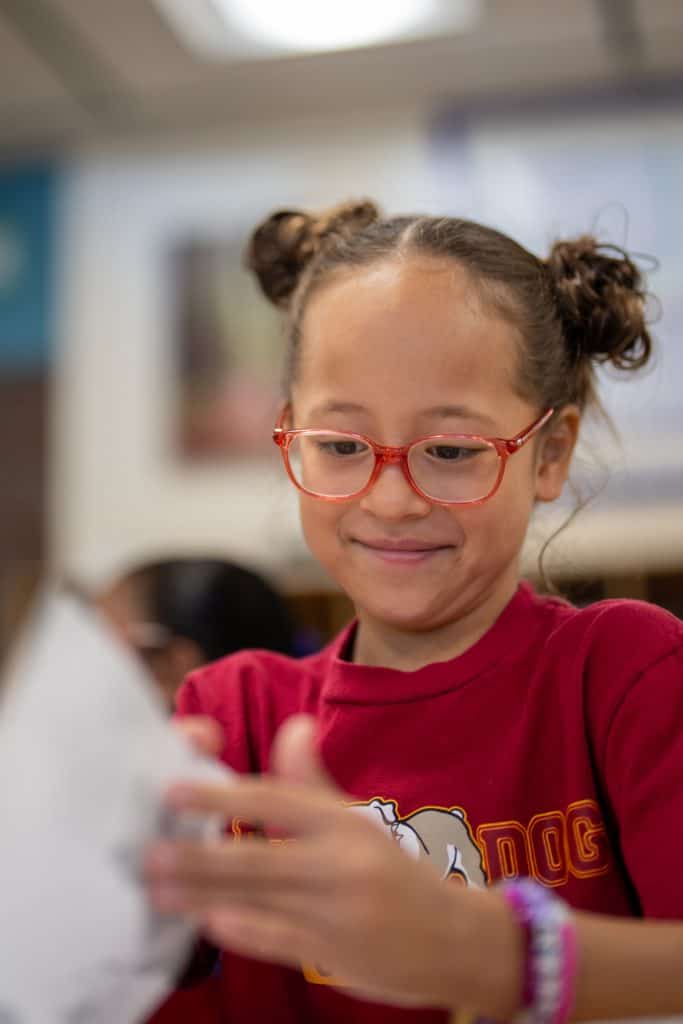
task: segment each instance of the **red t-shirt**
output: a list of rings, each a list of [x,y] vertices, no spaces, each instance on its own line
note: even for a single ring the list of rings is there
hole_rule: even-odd
[[[474,646],[457,658],[409,672],[357,665],[343,659],[352,639],[352,625],[321,653],[300,661],[263,651],[241,652],[191,674],[180,695],[179,712],[214,716],[225,730],[224,760],[240,773],[266,770],[274,733],[289,715],[303,710],[316,716],[322,759],[337,782],[412,855],[435,859],[446,879],[482,886],[503,876],[530,875],[554,889],[574,907],[611,914],[683,919],[683,622],[656,607],[633,601],[603,601],[580,611],[559,599],[539,597],[524,583],[493,626]],[[446,1021],[445,1013],[386,1008],[357,1001],[325,983],[324,976],[268,965],[229,954],[223,958],[219,974],[195,989],[172,997],[154,1019],[154,1024],[217,1022],[388,1024]]]

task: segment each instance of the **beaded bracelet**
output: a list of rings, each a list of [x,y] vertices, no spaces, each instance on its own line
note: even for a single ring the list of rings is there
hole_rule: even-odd
[[[577,967],[577,939],[574,921],[565,903],[555,896],[545,887],[529,879],[501,881],[498,886],[524,932],[525,946],[525,958],[523,992],[523,1011],[514,1019],[522,1024],[567,1024],[573,1008]]]

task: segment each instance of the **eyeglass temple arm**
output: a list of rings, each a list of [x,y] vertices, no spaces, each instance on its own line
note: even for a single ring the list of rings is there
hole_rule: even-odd
[[[518,450],[536,433],[548,422],[554,413],[554,408],[550,408],[540,417],[526,430],[521,434],[506,442],[509,455]]]
[[[281,409],[276,422],[272,435],[273,441],[281,447],[284,441],[285,429],[283,425],[288,411],[289,406],[286,403]]]

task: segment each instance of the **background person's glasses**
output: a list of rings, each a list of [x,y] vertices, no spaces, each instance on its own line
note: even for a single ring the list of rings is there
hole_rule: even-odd
[[[310,496],[329,501],[340,501],[361,497],[372,487],[385,464],[398,463],[413,490],[430,502],[446,505],[479,504],[491,498],[500,486],[508,458],[521,448],[550,418],[555,410],[549,409],[526,429],[510,439],[464,434],[442,434],[425,437],[401,447],[383,446],[364,435],[327,430],[305,429],[286,430],[282,425],[283,413],[273,433],[273,440],[279,446],[288,475],[297,488]]]
[[[127,624],[126,631],[126,637],[131,646],[142,659],[148,662],[154,659],[167,650],[173,638],[171,631],[161,624],[150,621],[135,621]]]

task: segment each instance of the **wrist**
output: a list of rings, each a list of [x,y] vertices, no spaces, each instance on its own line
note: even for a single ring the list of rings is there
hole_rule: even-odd
[[[510,1019],[523,1007],[523,985],[525,962],[525,937],[524,930],[503,894],[494,888],[483,891],[474,889],[458,889],[454,894],[454,940],[451,949],[448,996],[448,1008],[451,1012],[464,1011],[500,1020]]]
[[[575,919],[565,904],[546,888],[528,879],[520,879],[494,887],[484,892],[471,889],[457,891],[457,909],[452,920],[457,921],[454,949],[458,952],[452,957],[447,1007],[452,1011],[465,1010],[476,1017],[503,1020],[516,1018],[530,1024],[567,1024],[574,1003],[577,973],[577,936]]]

